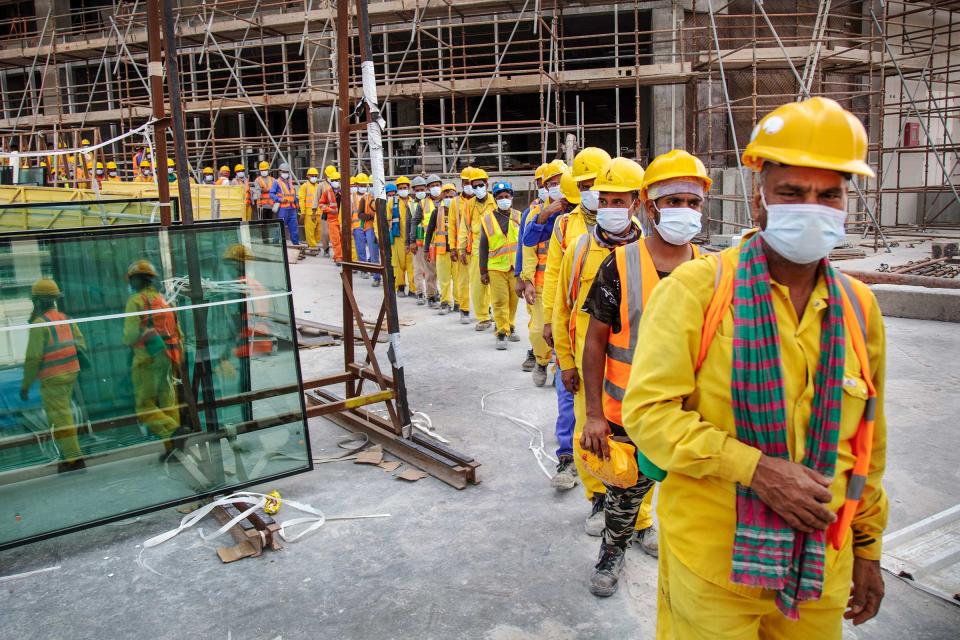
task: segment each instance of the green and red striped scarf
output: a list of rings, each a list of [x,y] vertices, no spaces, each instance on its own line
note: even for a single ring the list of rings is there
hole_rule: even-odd
[[[761,450],[766,455],[789,460],[784,384],[777,319],[773,307],[769,272],[760,236],[755,234],[742,248],[735,277],[733,300],[734,326],[731,393],[738,440]],[[737,519],[730,580],[734,583],[777,591],[776,603],[782,613],[793,620],[799,617],[798,604],[802,601],[819,599],[823,588],[826,531],[807,534],[794,530],[750,488],[737,485]],[[829,291],[828,305],[822,320],[819,364],[816,372],[813,404],[806,434],[806,451],[802,464],[830,478],[835,472],[841,408],[844,343],[843,311],[836,273],[826,259],[820,265]]]

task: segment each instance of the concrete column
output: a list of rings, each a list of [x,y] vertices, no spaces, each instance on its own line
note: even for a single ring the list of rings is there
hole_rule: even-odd
[[[686,142],[685,129],[685,93],[684,84],[653,86],[651,93],[651,158],[675,148],[683,148]],[[664,32],[653,34],[653,62],[663,64],[680,61],[678,37],[683,23],[683,8],[679,2],[671,2],[660,8],[655,8],[651,15],[651,30]]]
[[[47,32],[44,37],[44,43],[49,43],[52,29],[67,29],[71,27],[70,8],[70,0],[35,0],[35,15],[37,16],[38,26],[42,24],[48,13],[52,10],[51,20],[47,27]],[[64,74],[69,72],[66,67],[61,68],[51,65],[43,75],[42,82],[44,88],[41,97],[41,104],[44,115],[56,115],[61,112],[60,101],[58,97],[59,88],[66,85]],[[31,78],[27,78],[27,86],[30,85]],[[42,69],[42,65],[37,67]]]
[[[329,130],[332,135],[336,135],[337,130],[335,122],[331,127],[331,119],[335,117],[332,107],[311,105],[307,108],[308,114],[308,128],[310,135],[310,166],[316,166],[322,170],[322,165],[331,164],[336,164],[336,145],[333,143],[326,145],[327,152],[324,158],[324,145],[320,136],[325,136]],[[311,90],[315,87],[321,87],[330,85],[333,74],[333,59],[329,54],[325,55],[324,50],[317,51],[317,45],[307,42],[304,49],[306,71],[309,75],[307,91]],[[327,43],[332,45],[334,39],[330,38]]]

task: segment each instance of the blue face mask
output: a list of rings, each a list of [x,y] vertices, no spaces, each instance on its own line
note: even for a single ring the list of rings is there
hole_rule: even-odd
[[[832,249],[842,243],[845,237],[844,227],[846,216],[845,211],[818,204],[787,204],[767,205],[762,189],[760,194],[763,205],[767,212],[767,221],[766,228],[760,232],[761,237],[777,253],[794,264],[809,264],[827,257]]]

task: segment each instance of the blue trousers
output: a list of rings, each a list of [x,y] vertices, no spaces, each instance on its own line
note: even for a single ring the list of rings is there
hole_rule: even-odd
[[[375,264],[379,263],[379,248],[373,228],[365,230],[359,229],[353,229],[353,237],[359,262],[360,261]],[[378,282],[381,280],[379,274],[374,274],[373,279]]]
[[[299,244],[299,234],[298,211],[294,208],[279,208],[277,215],[287,225],[288,233],[288,241],[293,244]]]
[[[556,456],[566,455],[573,456],[573,437],[575,424],[574,405],[574,397],[563,385],[559,369],[554,380],[557,396],[558,415],[555,427],[555,433],[559,446],[556,452]]]

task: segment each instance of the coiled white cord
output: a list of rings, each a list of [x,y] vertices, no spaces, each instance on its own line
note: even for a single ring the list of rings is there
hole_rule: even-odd
[[[540,468],[549,479],[553,479],[553,474],[544,464],[545,459],[551,461],[554,465],[558,464],[558,460],[546,450],[543,433],[540,429],[528,421],[506,413],[492,410],[486,408],[486,402],[489,397],[499,394],[516,391],[527,391],[529,387],[516,387],[486,393],[481,398],[481,412],[493,416],[503,418],[520,428],[530,436],[528,447],[533,454]]]

